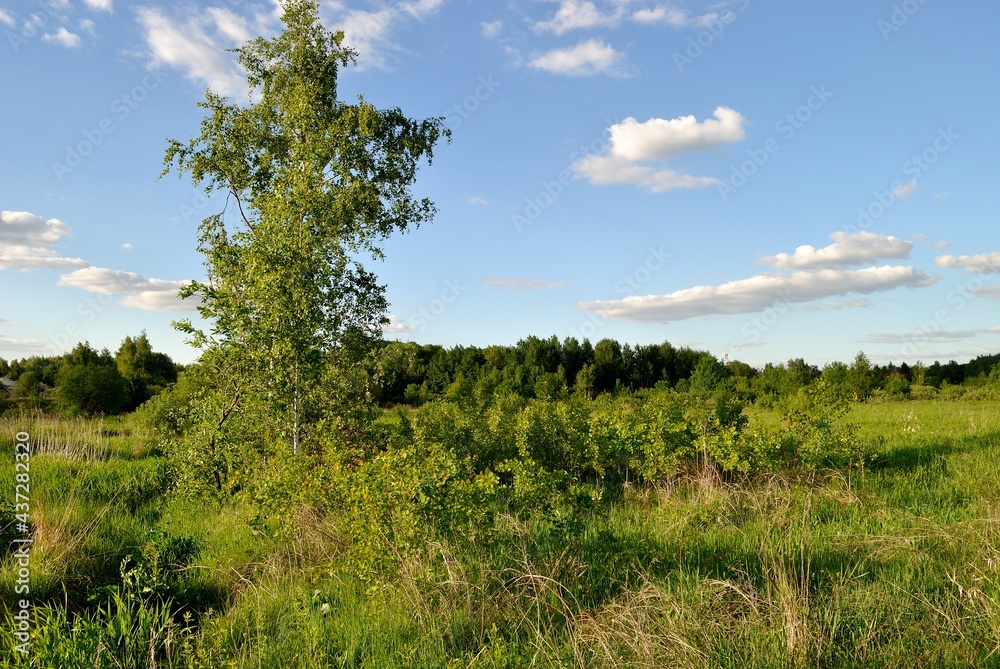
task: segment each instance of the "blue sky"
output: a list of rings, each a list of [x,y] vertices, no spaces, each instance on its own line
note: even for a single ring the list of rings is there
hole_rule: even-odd
[[[1000,239],[996,198],[1000,53],[994,46],[1000,6],[987,0],[827,1],[811,2],[607,0],[422,0],[379,2],[322,2],[321,16],[361,53],[357,65],[342,72],[341,97],[401,108],[411,117],[444,116],[454,136],[421,171],[414,192],[434,199],[440,211],[433,223],[386,241],[386,261],[372,265],[387,286],[392,321],[386,337],[447,345],[512,343],[529,334],[693,346],[756,365],[802,356],[814,364],[850,359],[862,349],[876,362],[963,359],[1000,350]],[[0,1],[3,151],[0,155],[0,358],[59,353],[81,339],[115,351],[123,337],[146,329],[155,348],[187,363],[197,355],[169,325],[192,307],[175,297],[180,282],[205,275],[195,246],[197,221],[219,209],[188,182],[171,175],[158,180],[167,139],[196,135],[205,88],[246,100],[245,83],[227,48],[281,28],[275,2],[124,2],[120,0]]]

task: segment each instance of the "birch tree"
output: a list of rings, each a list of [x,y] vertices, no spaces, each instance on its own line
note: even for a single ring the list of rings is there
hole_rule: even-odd
[[[270,39],[258,38],[235,50],[249,84],[249,102],[239,104],[209,90],[199,106],[206,110],[198,135],[187,142],[168,140],[164,174],[174,169],[211,193],[225,194],[225,208],[200,223],[198,250],[203,254],[207,279],[187,285],[181,295],[201,298],[199,310],[209,325],[202,331],[186,320],[176,324],[228,374],[239,376],[219,385],[229,396],[219,417],[219,430],[233,412],[239,413],[248,394],[263,402],[266,419],[276,419],[279,437],[296,453],[315,418],[317,390],[330,359],[351,345],[380,336],[387,308],[384,286],[362,263],[383,257],[382,243],[392,232],[408,230],[430,220],[435,212],[433,204],[410,193],[420,164],[431,161],[435,144],[449,133],[440,119],[414,120],[397,108],[379,110],[360,96],[353,104],[338,100],[338,75],[357,55],[343,43],[343,33],[330,31],[320,23],[315,0],[285,0],[282,34]]]

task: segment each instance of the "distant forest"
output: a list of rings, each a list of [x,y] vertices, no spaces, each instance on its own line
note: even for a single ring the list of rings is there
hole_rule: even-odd
[[[934,396],[944,389],[991,384],[1000,380],[1000,354],[982,355],[966,363],[873,364],[863,352],[850,362],[832,362],[821,368],[798,358],[757,368],[740,361],[721,361],[709,352],[664,343],[657,345],[628,345],[609,338],[593,344],[586,339],[528,336],[512,346],[443,346],[382,340],[368,358],[357,379],[371,399],[383,407],[398,405],[417,406],[437,398],[456,399],[511,394],[527,398],[552,399],[573,395],[592,398],[603,393],[636,392],[661,386],[681,391],[730,391],[742,401],[768,406],[821,378],[847,399],[862,401],[875,397],[916,399]],[[186,368],[163,353],[153,351],[145,332],[136,337],[126,337],[116,352],[98,351],[85,342],[62,356],[37,356],[8,362],[0,358],[0,375],[6,392],[0,392],[0,410],[18,407],[74,414],[116,414],[131,411],[178,380]],[[188,365],[192,382],[199,364]]]
[[[666,386],[680,391],[730,389],[744,401],[769,403],[821,377],[851,399],[864,400],[878,393],[905,397],[916,387],[919,394],[931,395],[943,387],[984,384],[1000,376],[1000,354],[985,355],[963,364],[952,360],[947,363],[874,365],[863,352],[849,362],[834,362],[820,368],[800,358],[756,368],[740,361],[721,361],[710,352],[674,346],[668,342],[657,345],[631,345],[605,338],[593,345],[587,340],[527,337],[513,346],[463,347],[448,348],[404,342],[383,342],[369,371],[375,398],[382,405],[403,404],[418,405],[432,398],[511,393],[528,398],[554,398],[566,393],[593,397],[601,393],[635,391]]]

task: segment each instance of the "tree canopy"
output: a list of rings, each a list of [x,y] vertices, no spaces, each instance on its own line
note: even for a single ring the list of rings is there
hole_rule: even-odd
[[[203,255],[208,279],[188,285],[182,294],[201,298],[200,313],[210,324],[210,332],[201,331],[187,321],[178,324],[222,374],[218,388],[227,398],[221,419],[245,409],[243,398],[252,393],[263,399],[263,418],[274,417],[273,436],[290,442],[293,453],[320,415],[320,392],[332,358],[346,364],[381,333],[387,307],[383,286],[363,264],[365,258],[382,259],[381,242],[394,232],[408,230],[431,219],[436,209],[428,199],[417,199],[409,192],[421,160],[431,161],[434,145],[448,133],[440,119],[412,120],[397,108],[380,110],[360,97],[353,105],[337,99],[339,70],[353,62],[356,54],[342,44],[343,34],[322,27],[315,0],[291,0],[283,4],[283,33],[271,39],[258,38],[236,50],[255,102],[240,105],[210,91],[199,105],[206,110],[199,134],[188,142],[170,141],[165,155],[166,171],[175,168],[209,191],[227,195],[225,210],[205,219],[200,226],[199,249]]]

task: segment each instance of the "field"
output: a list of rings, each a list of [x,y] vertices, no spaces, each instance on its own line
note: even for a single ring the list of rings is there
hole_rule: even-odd
[[[134,417],[72,421],[7,415],[2,419],[2,480],[14,482],[14,433],[32,434],[30,500],[34,542],[30,549],[31,651],[27,659],[15,651],[12,586],[20,568],[9,542],[15,539],[13,482],[0,500],[4,641],[1,664],[52,667],[685,667],[1000,667],[1000,405],[994,400],[938,399],[858,404],[845,419],[852,439],[864,443],[871,454],[862,464],[725,476],[710,468],[689,468],[657,485],[622,481],[591,486],[573,506],[548,505],[546,513],[498,512],[487,522],[471,512],[464,524],[426,526],[422,517],[403,514],[386,502],[372,507],[392,520],[367,548],[347,524],[360,522],[356,514],[300,507],[285,517],[261,515],[260,504],[186,497],[171,493],[172,469],[152,434]],[[750,410],[748,430],[779,421],[770,411]],[[294,480],[270,494],[295,497]]]

